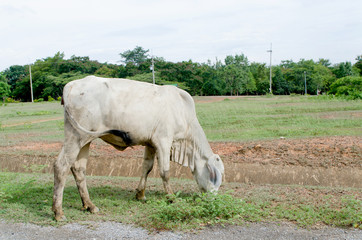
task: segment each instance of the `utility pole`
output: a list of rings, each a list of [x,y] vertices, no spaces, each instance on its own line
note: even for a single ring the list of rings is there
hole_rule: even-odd
[[[31,102],[35,102],[33,100],[33,94],[32,79],[31,68],[31,64],[29,64],[29,69],[30,81],[31,95]]]
[[[271,42],[270,50],[268,50],[266,51],[270,53],[270,94],[272,94],[272,44]]]
[[[155,83],[155,79],[154,66],[154,59],[152,55],[152,68],[151,66],[152,70],[153,82],[154,85]]]
[[[307,89],[306,76],[306,71],[304,71],[304,75],[305,87],[305,95],[307,95]]]

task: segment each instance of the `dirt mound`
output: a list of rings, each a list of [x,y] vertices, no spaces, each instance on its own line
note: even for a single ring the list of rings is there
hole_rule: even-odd
[[[219,154],[224,161],[226,181],[231,182],[253,183],[258,184],[290,184],[353,187],[362,187],[361,179],[362,175],[362,137],[338,136],[334,137],[324,137],[304,139],[283,139],[263,141],[235,142],[212,142],[211,146],[214,152]],[[98,139],[92,143],[90,156],[87,166],[87,175],[118,176],[137,177],[141,176],[143,153],[144,147],[140,146],[129,148],[122,152],[116,150],[111,146]],[[33,142],[25,145],[7,146],[0,146],[0,169],[9,171],[20,172],[38,170],[41,166],[43,172],[52,172],[52,166],[61,148],[61,143]],[[185,178],[193,178],[190,170],[175,163],[171,162],[170,173],[172,177]],[[157,165],[149,177],[158,177]]]
[[[297,166],[320,167],[345,167],[362,168],[362,137],[338,137],[331,137],[300,139],[284,139],[265,141],[256,141],[243,143],[233,142],[220,143],[220,142],[211,143],[213,150],[221,156],[225,162],[242,163],[256,163],[264,165],[268,164],[277,165],[290,165]]]
[[[214,152],[220,155],[225,163],[253,163],[265,165],[267,164],[278,165],[306,166],[311,167],[345,167],[362,168],[362,137],[350,136],[336,136],[334,137],[325,137],[301,139],[286,139],[284,138],[275,140],[240,142],[211,142],[210,144]],[[100,157],[116,157],[138,159],[143,159],[143,146],[138,146],[127,148],[124,152],[119,152],[111,146],[100,141],[95,141],[91,147],[91,156]],[[51,142],[33,142],[25,145],[5,146],[0,146],[0,151],[5,152],[15,152],[19,153],[32,151],[37,152],[42,152],[45,156],[49,153],[56,153],[60,151],[62,144]]]

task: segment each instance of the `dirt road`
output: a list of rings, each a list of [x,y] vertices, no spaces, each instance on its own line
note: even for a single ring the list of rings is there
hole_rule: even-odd
[[[236,239],[240,240],[265,239],[294,240],[311,239],[322,240],[343,239],[352,240],[362,239],[362,230],[352,229],[342,229],[326,227],[324,228],[311,230],[298,228],[294,225],[290,224],[260,223],[250,223],[244,226],[211,227],[201,231],[188,233],[172,232],[171,231],[150,233],[143,229],[134,227],[120,223],[110,222],[89,222],[85,224],[69,224],[58,228],[54,227],[43,227],[31,224],[27,224],[19,223],[11,224],[0,221],[0,240],[46,240],[55,239],[59,240],[72,239],[103,239],[153,239],[158,240],[165,239],[169,240],[188,239],[202,240],[204,239],[231,240]]]

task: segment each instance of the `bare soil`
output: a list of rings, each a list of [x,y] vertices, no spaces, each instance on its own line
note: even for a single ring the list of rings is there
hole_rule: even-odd
[[[362,168],[362,137],[350,136],[336,136],[334,137],[325,137],[301,139],[286,139],[284,138],[277,140],[239,142],[211,142],[210,144],[214,152],[220,155],[225,164],[230,163],[251,163],[264,165],[268,164],[286,166],[284,165],[311,167],[317,168],[320,167],[324,168],[333,167],[343,167]],[[109,145],[96,142],[92,147],[91,152],[93,157],[104,156],[102,157],[143,158],[143,146],[137,146],[129,148],[122,152],[118,151]],[[10,153],[32,151],[36,152],[40,151],[44,154],[58,153],[61,149],[62,143],[58,142],[30,142],[25,145],[0,146],[0,151]]]
[[[301,139],[285,139],[242,142],[212,142],[211,146],[214,152],[220,155],[225,164],[226,181],[233,182],[263,184],[267,183],[276,184],[288,184],[334,186],[351,187],[362,187],[362,141],[362,137],[341,136],[325,137]],[[91,153],[87,168],[87,175],[124,176],[140,176],[144,148],[140,146],[129,148],[122,152],[118,151],[111,146],[97,140],[91,145]],[[52,172],[52,165],[61,149],[62,143],[56,142],[32,142],[25,145],[0,146],[0,169],[5,169],[9,171],[32,171],[31,166],[38,165],[44,166],[43,172]],[[186,178],[193,178],[190,170],[173,163],[171,173],[173,177]],[[157,166],[150,176],[158,177]]]
[[[285,166],[286,165],[318,168],[339,167],[343,167],[362,168],[362,137],[324,137],[322,138],[294,139],[289,140],[285,139],[239,143],[230,142],[224,143],[212,143],[212,148],[220,155],[224,157],[223,160],[226,162],[241,163],[255,163],[264,165],[268,164]]]

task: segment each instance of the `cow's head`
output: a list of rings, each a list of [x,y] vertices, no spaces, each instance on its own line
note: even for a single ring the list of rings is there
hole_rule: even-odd
[[[200,169],[199,172],[198,176],[196,178],[198,184],[201,190],[204,191],[217,192],[222,182],[223,177],[224,173],[224,166],[222,161],[219,156],[220,155],[214,154],[212,157],[207,160],[203,168]]]

